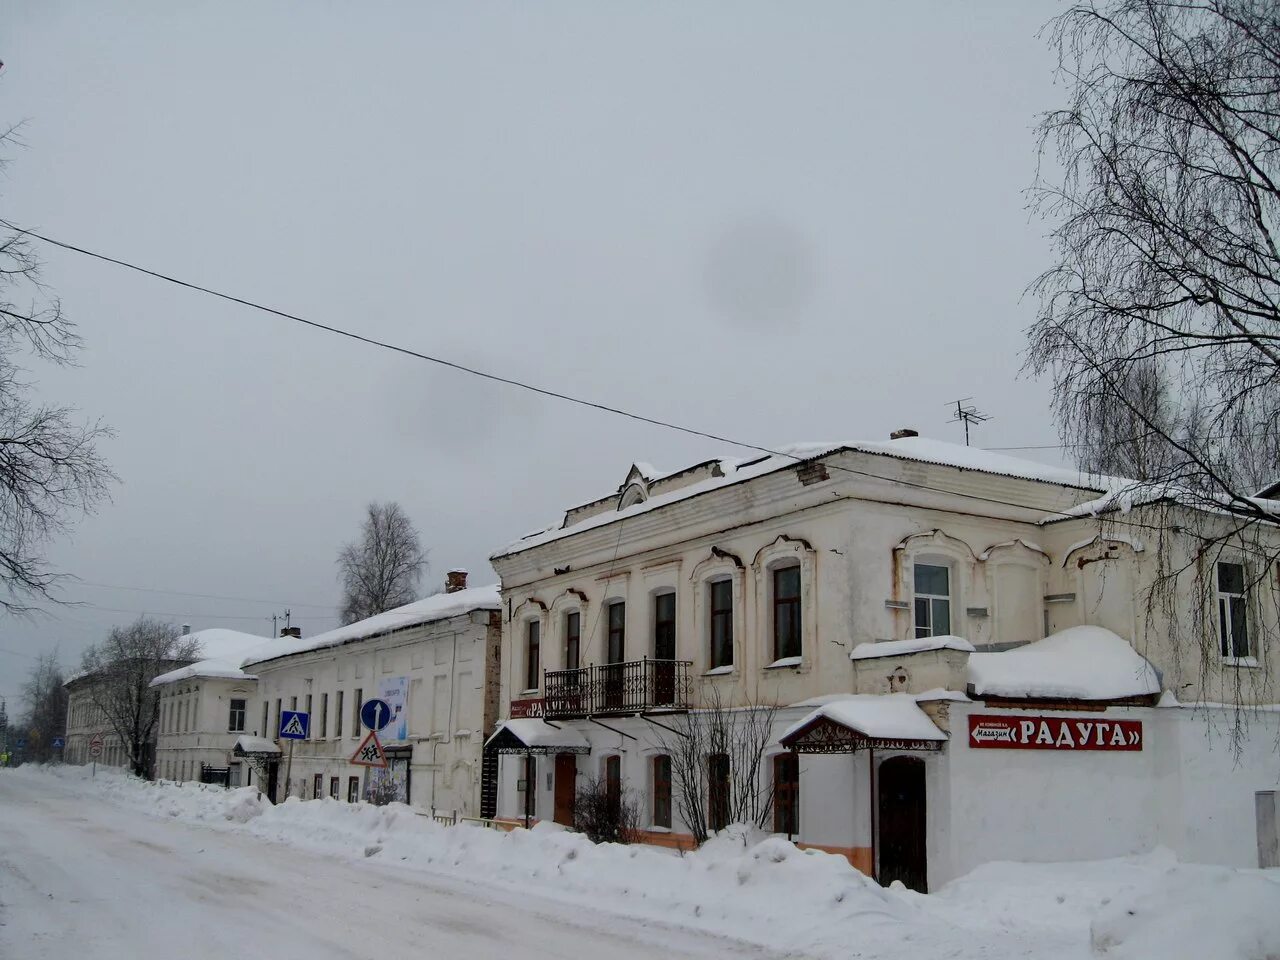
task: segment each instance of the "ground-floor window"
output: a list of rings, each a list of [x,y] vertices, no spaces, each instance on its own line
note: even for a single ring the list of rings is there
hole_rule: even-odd
[[[798,834],[799,771],[798,766],[798,755],[792,751],[775,755],[773,761],[774,831],[791,835]]]
[[[340,799],[340,777],[330,777],[329,796],[333,799],[337,800]]]
[[[730,814],[730,768],[729,755],[720,753],[708,755],[708,828],[712,831],[722,830],[728,825]]]
[[[536,759],[533,755],[527,754],[524,759],[524,816],[529,819],[536,817],[537,770]]]
[[[238,787],[242,785],[242,771],[241,764],[237,763],[233,763],[229,765],[229,774],[228,785],[231,787]]]
[[[323,774],[315,774],[313,778],[313,799],[320,799],[324,797],[323,786]]]
[[[652,766],[653,788],[652,822],[654,826],[669,828],[672,826],[671,777],[671,757],[667,755],[654,756]]]
[[[347,802],[351,803],[355,803],[359,801],[360,785],[360,778],[357,776],[350,776],[348,779]]]

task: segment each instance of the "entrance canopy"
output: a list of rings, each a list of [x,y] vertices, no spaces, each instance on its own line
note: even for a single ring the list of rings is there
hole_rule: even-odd
[[[780,738],[781,745],[802,753],[851,753],[864,748],[922,751],[937,751],[948,738],[919,706],[913,696],[906,694],[854,695],[832,700],[819,706],[812,712],[786,730]]]
[[[279,757],[281,753],[279,746],[271,740],[261,737],[242,735],[236,740],[233,750],[234,756],[255,759],[274,759]]]
[[[521,718],[504,721],[486,743],[485,749],[502,754],[590,754],[590,745],[582,735],[569,727],[553,724],[538,718]]]

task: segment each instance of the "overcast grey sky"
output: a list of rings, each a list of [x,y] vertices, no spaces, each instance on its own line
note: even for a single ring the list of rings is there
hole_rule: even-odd
[[[966,395],[995,418],[975,435],[984,446],[1054,442],[1044,386],[1018,378],[1028,281],[1049,263],[1043,225],[1029,220],[1021,193],[1035,174],[1034,114],[1056,104],[1051,53],[1036,34],[1056,3],[447,3],[71,2],[15,0],[0,12],[0,121],[28,120],[0,194],[0,214],[54,236],[320,320],[547,386],[758,443],[881,437],[903,425],[946,440],[963,437],[943,405]],[[180,622],[269,633],[269,615],[289,607],[307,635],[337,625],[334,557],[370,499],[400,500],[432,549],[428,588],[457,564],[490,581],[489,552],[619,484],[633,459],[671,467],[736,450],[558,403],[353,343],[52,249],[45,273],[88,343],[78,370],[35,369],[42,390],[116,429],[105,449],[122,480],[112,501],[51,551],[58,567],[83,579],[65,595],[92,604],[32,622],[0,619],[0,648],[31,653],[56,647],[69,665],[111,626],[144,611]],[[0,695],[13,696],[31,661],[0,650]],[[127,587],[250,599],[208,599]]]

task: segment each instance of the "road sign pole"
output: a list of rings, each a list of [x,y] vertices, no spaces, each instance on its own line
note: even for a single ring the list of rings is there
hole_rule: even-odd
[[[291,779],[291,770],[294,747],[294,741],[290,738],[289,745],[289,750],[286,767],[286,776],[285,797],[286,801],[290,795]]]

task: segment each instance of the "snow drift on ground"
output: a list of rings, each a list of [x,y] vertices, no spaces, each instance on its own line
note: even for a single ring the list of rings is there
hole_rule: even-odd
[[[799,849],[778,837],[757,838],[741,828],[728,830],[688,856],[646,846],[597,845],[551,824],[507,833],[471,825],[445,827],[401,804],[377,807],[328,799],[270,805],[252,788],[229,790],[197,784],[151,783],[102,769],[92,781],[85,767],[27,767],[5,775],[55,779],[68,789],[166,817],[251,833],[257,837],[356,861],[369,858],[397,868],[434,873],[735,938],[796,955],[834,957],[983,956],[1182,960],[1267,960],[1280,955],[1280,871],[1241,870],[1181,864],[1167,851],[1109,861],[1054,864],[989,863],[929,896],[877,885],[837,856]]]

